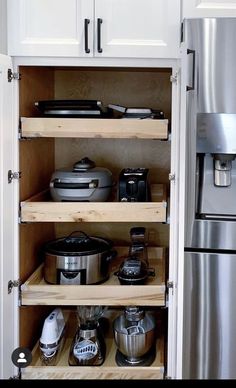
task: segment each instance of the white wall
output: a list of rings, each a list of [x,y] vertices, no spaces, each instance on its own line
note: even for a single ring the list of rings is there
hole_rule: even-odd
[[[3,54],[7,54],[7,0],[0,0],[0,53]]]

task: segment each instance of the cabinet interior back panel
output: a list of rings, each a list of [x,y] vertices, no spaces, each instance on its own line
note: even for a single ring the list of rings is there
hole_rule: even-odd
[[[62,99],[96,99],[101,101],[105,105],[111,103],[125,106],[148,107],[163,110],[167,118],[170,119],[171,111],[171,86],[170,79],[171,71],[167,69],[123,69],[118,68],[82,69],[78,69],[69,70],[55,70],[55,98]]]
[[[146,228],[146,235],[148,242],[149,246],[158,246],[169,247],[169,224],[153,223],[142,223],[138,224],[128,223],[84,223],[78,227],[71,223],[55,223],[55,231],[57,238],[63,237],[68,235],[76,230],[82,230],[89,235],[97,235],[101,237],[108,238],[114,241],[115,245],[126,246],[130,244],[130,235],[129,233],[131,228],[137,226],[141,226]]]
[[[153,140],[127,140],[95,139],[56,139],[55,146],[55,165],[56,169],[72,165],[77,161],[86,156],[95,161],[96,165],[100,167],[105,167],[110,169],[113,175],[114,180],[117,182],[120,171],[124,168],[129,167],[142,167],[149,168],[149,178],[151,183],[168,183],[168,175],[170,171],[170,142],[160,142]]]
[[[164,111],[165,117],[171,120],[171,93],[170,70],[166,69],[113,69],[109,68],[95,69],[91,69],[55,70],[55,99],[93,99],[100,100],[106,106],[110,103],[116,104],[128,107],[150,107],[154,109],[159,109]],[[116,180],[117,180],[120,170],[125,167],[146,167],[150,169],[150,181],[153,183],[167,183],[170,166],[170,143],[146,140],[80,139],[56,139],[55,150],[55,167],[59,168],[71,165],[82,157],[87,156],[96,162],[98,166],[106,167],[110,168]]]

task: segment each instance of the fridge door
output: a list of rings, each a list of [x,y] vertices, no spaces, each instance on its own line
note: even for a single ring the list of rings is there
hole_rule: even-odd
[[[183,366],[183,378],[188,379],[236,379],[236,373],[235,362],[236,358],[236,308],[235,297],[236,275],[236,252],[233,254],[201,252],[185,252],[184,290],[184,315]]]
[[[235,47],[236,25],[236,18],[225,18],[220,18],[184,19],[184,41],[186,41],[189,49],[195,51],[195,71],[197,79],[198,101],[197,112],[202,113],[236,113],[236,75],[235,71],[236,53]]]

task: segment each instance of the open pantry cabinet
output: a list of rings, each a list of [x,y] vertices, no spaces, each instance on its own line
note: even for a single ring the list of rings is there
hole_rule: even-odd
[[[14,165],[7,169],[19,173],[10,177],[7,186],[13,188],[14,208],[18,210],[17,219],[13,213],[12,220],[18,223],[19,234],[11,234],[14,259],[14,274],[10,280],[19,280],[19,285],[9,290],[9,305],[15,305],[15,347],[20,346],[32,350],[33,358],[31,365],[20,370],[21,379],[162,379],[170,374],[174,377],[176,329],[176,286],[178,210],[177,202],[178,160],[178,83],[174,76],[175,67],[145,68],[30,66],[19,66],[20,80],[9,82],[15,91],[15,112],[13,116],[13,123],[18,132],[12,140],[18,150],[13,152]],[[52,285],[45,282],[43,274],[44,259],[40,253],[42,245],[49,240],[65,236],[79,229],[92,236],[101,236],[112,240],[119,254],[110,266],[110,276],[106,282],[96,285]],[[49,183],[53,172],[62,167],[70,166],[85,156],[95,161],[98,166],[110,168],[115,184],[111,200],[105,202],[53,202],[49,193]],[[122,313],[125,306],[140,306],[156,315],[156,358],[150,366],[117,366],[115,359],[116,349],[112,328],[114,317]],[[69,366],[68,360],[70,346],[76,331],[75,309],[82,305],[100,305],[108,307],[109,329],[105,338],[107,346],[105,362],[100,366]],[[38,101],[52,99],[98,99],[105,105],[113,103],[125,106],[149,107],[164,110],[165,120],[53,118],[41,117],[34,103]],[[145,227],[148,237],[148,255],[150,263],[155,269],[155,277],[149,279],[146,285],[120,285],[114,273],[118,268],[122,258],[127,255],[130,243],[130,229],[136,226]],[[44,320],[56,306],[62,307],[68,322],[65,337],[65,345],[56,366],[42,366],[39,354],[39,340]],[[118,202],[117,197],[119,171],[127,167],[144,167],[149,169],[149,178],[151,189],[151,200],[147,202]],[[16,306],[16,293],[19,293],[19,306]]]

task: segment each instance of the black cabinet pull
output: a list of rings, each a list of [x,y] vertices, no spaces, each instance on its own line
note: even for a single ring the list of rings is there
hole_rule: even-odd
[[[102,53],[103,49],[102,51],[101,42],[101,26],[102,22],[103,22],[101,18],[98,18],[97,21],[97,51],[100,53]]]
[[[195,50],[193,50],[187,49],[187,55],[191,54],[193,55],[193,59],[192,74],[192,86],[186,86],[186,90],[189,91],[194,90],[195,88]]]
[[[90,22],[90,21],[91,20],[86,18],[84,21],[84,30],[85,36],[84,34],[85,38],[85,53],[89,54],[90,52],[90,50],[88,46],[88,26]]]

